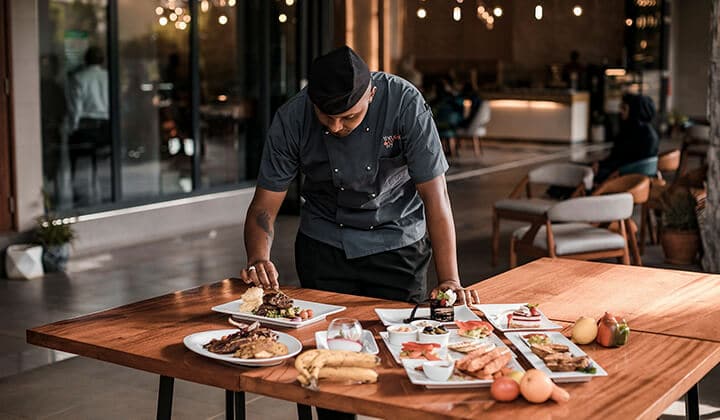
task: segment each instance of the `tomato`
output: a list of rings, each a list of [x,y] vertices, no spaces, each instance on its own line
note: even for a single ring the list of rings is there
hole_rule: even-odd
[[[308,319],[313,318],[313,310],[311,309],[306,309],[307,313],[307,315]]]
[[[490,392],[492,397],[497,401],[504,402],[509,402],[514,400],[520,395],[520,387],[516,381],[509,377],[500,377],[495,379],[491,386]]]

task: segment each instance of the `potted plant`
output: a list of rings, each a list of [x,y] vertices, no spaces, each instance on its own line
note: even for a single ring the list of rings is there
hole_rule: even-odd
[[[661,244],[665,255],[665,261],[670,264],[681,265],[689,265],[694,263],[700,248],[700,237],[695,208],[696,202],[688,187],[682,186],[676,186],[665,191],[662,196],[662,203],[663,207]]]
[[[65,271],[66,269],[70,251],[70,246],[76,237],[76,234],[69,220],[65,219],[55,218],[51,213],[37,219],[37,226],[35,230],[35,239],[43,248],[43,255],[42,259],[44,268],[46,272],[52,272]]]

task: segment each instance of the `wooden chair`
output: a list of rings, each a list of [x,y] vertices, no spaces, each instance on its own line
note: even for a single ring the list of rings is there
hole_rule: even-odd
[[[533,197],[533,187],[539,184],[555,185],[574,189],[572,197],[585,195],[585,191],[592,189],[594,173],[590,167],[566,163],[554,163],[541,166],[530,171],[513,190],[507,199],[500,200],[494,203],[493,210],[492,253],[492,265],[496,266],[499,252],[500,230],[500,219],[523,221],[532,223],[544,221],[547,210],[557,203],[557,200]],[[525,191],[526,198],[521,197]]]
[[[523,255],[540,257],[544,256],[591,260],[615,257],[624,264],[628,265],[630,261],[628,246],[626,224],[632,215],[633,205],[633,196],[629,193],[622,193],[597,196],[572,198],[555,205],[547,211],[547,215],[543,222],[536,222],[513,232],[510,249],[510,268],[517,266],[517,255]],[[599,223],[613,223],[617,223],[619,227],[618,233],[609,229],[595,226]]]
[[[645,218],[647,202],[650,194],[651,182],[647,176],[639,174],[631,174],[608,180],[595,189],[592,194],[594,196],[607,194],[624,193],[622,192],[630,193],[633,197],[633,205],[641,205],[641,218],[640,237],[643,237],[647,221]],[[637,226],[632,218],[629,218],[626,224],[626,230],[630,251],[635,265],[642,266],[641,253],[638,247],[637,234]],[[610,226],[610,230],[617,230],[618,226]]]
[[[696,124],[687,128],[685,137],[683,139],[683,143],[681,147],[681,156],[678,170],[677,172],[678,176],[684,175],[686,173],[687,169],[688,160],[693,157],[699,158],[701,163],[704,163],[707,155],[707,151],[710,144],[709,138],[710,126],[705,124]]]
[[[456,130],[456,136],[459,142],[467,138],[472,139],[473,145],[474,156],[479,157],[482,153],[482,148],[481,137],[485,136],[487,131],[486,126],[490,120],[491,116],[491,111],[489,101],[484,100],[476,112],[467,128],[460,128]]]
[[[657,177],[650,179],[651,183],[650,194],[649,198],[646,204],[643,208],[643,218],[648,224],[648,229],[642,229],[639,240],[641,253],[644,249],[645,239],[647,233],[652,244],[657,244],[659,240],[659,225],[658,221],[661,214],[662,208],[661,198],[668,185],[667,174],[672,173],[678,174],[681,158],[681,150],[676,148],[662,153],[658,157]]]

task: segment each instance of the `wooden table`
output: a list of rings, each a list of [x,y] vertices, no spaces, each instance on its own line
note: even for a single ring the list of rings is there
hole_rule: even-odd
[[[634,331],[627,346],[617,349],[607,349],[591,345],[584,348],[610,375],[586,383],[562,385],[571,393],[571,401],[562,405],[550,402],[539,406],[520,399],[512,403],[496,403],[491,399],[487,388],[430,391],[411,384],[401,367],[396,364],[378,337],[382,361],[379,383],[366,385],[345,385],[322,383],[319,392],[302,389],[296,381],[292,360],[276,367],[258,368],[231,367],[195,354],[184,348],[182,338],[194,332],[227,328],[226,316],[209,311],[212,306],[239,298],[246,287],[238,282],[226,281],[178,292],[97,313],[28,330],[27,337],[29,343],[131,367],[161,375],[158,410],[158,417],[169,417],[173,377],[228,390],[228,413],[243,417],[243,391],[252,392],[291,401],[385,418],[513,418],[523,416],[538,418],[580,418],[613,416],[619,418],[656,418],[673,402],[689,390],[720,361],[720,342],[675,333],[690,323],[679,323],[670,331]],[[595,314],[596,307],[603,310],[616,303],[612,300],[585,305],[577,313],[559,303],[564,296],[559,286],[547,290],[539,287],[531,293],[526,291],[530,283],[557,282],[556,272],[570,274],[575,263],[541,260],[475,285],[486,302],[540,301],[546,314],[557,320],[574,320],[579,314]],[[337,315],[358,318],[364,327],[377,333],[383,329],[372,308],[406,307],[403,303],[303,289],[287,289],[292,298],[344,304],[349,309]],[[616,266],[589,265],[579,280],[566,278],[565,285],[574,285],[580,296],[587,296],[583,289],[595,290],[597,281],[610,281],[604,273]],[[297,330],[284,330],[299,339],[305,347],[314,347],[314,332],[328,327],[326,321]],[[644,303],[656,300],[648,286],[648,279],[643,296]],[[644,317],[629,318],[631,327],[640,330],[633,322],[644,325]],[[625,287],[627,294],[638,286],[637,281]],[[665,271],[645,271],[649,278]],[[687,277],[686,273],[671,272],[681,280]],[[588,276],[587,272],[599,274],[598,280]],[[653,326],[651,315],[647,315],[647,325]],[[542,269],[555,271],[550,275]]]

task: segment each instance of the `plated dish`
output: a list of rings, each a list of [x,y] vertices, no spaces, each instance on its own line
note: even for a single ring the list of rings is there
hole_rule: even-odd
[[[379,349],[377,343],[372,333],[368,330],[363,330],[362,340],[363,346],[361,352],[372,354],[379,354]],[[316,344],[317,349],[328,349],[327,338],[327,331],[317,331],[315,334]]]
[[[543,313],[539,307],[535,307],[532,312],[527,303],[515,303],[511,304],[477,304],[472,306],[483,312],[488,321],[497,329],[502,332],[513,331],[537,331],[562,329],[562,326],[556,324],[549,320]]]
[[[451,329],[447,346],[442,346],[437,343],[421,343],[416,340],[410,342],[415,344],[407,346],[391,344],[387,330],[380,332],[380,336],[396,362],[400,364],[406,359],[415,358],[422,361],[442,359],[450,358],[455,360],[460,359],[470,352],[482,348],[491,350],[492,348],[499,347],[508,348],[496,335],[491,334],[482,339],[474,340],[459,336],[457,330]],[[423,357],[423,354],[433,354],[429,357]]]
[[[429,389],[473,388],[482,387],[488,387],[492,385],[494,379],[480,379],[465,375],[458,374],[457,370],[446,380],[432,380],[422,368],[426,361],[415,359],[407,359],[403,361],[403,366],[410,381],[415,385],[424,386]],[[515,358],[511,358],[503,368],[512,370],[525,371]],[[458,362],[456,361],[456,367]]]
[[[393,309],[388,309],[376,308],[375,311],[382,323],[386,326],[397,324],[402,324],[405,319],[409,318],[413,308]],[[466,306],[462,305],[454,306],[454,320],[465,321],[479,320],[481,319]],[[430,308],[426,307],[427,308],[418,308],[415,314],[415,318],[430,318]],[[453,324],[453,320],[445,323],[449,325]]]
[[[345,310],[346,307],[296,299],[291,299],[291,308],[299,308],[298,315],[304,310],[306,315],[311,311],[311,316],[307,316],[304,320],[300,317],[288,318],[290,317],[276,317],[281,313],[270,313],[261,311],[256,313],[251,312],[243,299],[236,300],[212,307],[213,311],[229,314],[238,319],[254,321],[258,321],[264,324],[283,327],[298,328],[324,320],[329,315],[335,314]],[[293,315],[295,315],[295,309],[293,309]],[[283,307],[287,304],[283,302]]]
[[[259,358],[253,357],[261,351],[269,352],[261,355],[273,354],[272,349],[253,349],[258,351],[256,353],[250,352],[243,354],[238,354],[236,351],[228,353],[220,353],[211,351],[207,348],[209,343],[213,343],[218,344],[222,339],[242,331],[238,329],[225,329],[200,332],[186,336],[183,340],[184,345],[190,350],[200,355],[213,359],[237,365],[254,367],[263,366],[271,366],[283,363],[283,361],[297,355],[302,349],[302,343],[295,338],[287,334],[277,331],[269,330],[275,338],[276,343],[287,350],[285,354]],[[234,354],[237,354],[244,357],[235,357]],[[235,348],[226,350],[238,350]],[[282,353],[286,351],[279,351]]]
[[[529,334],[525,332],[511,332],[504,334],[515,346],[518,350],[533,367],[546,373],[549,377],[557,382],[584,382],[599,376],[608,376],[607,372],[581,349],[559,332],[549,331],[542,334],[546,336],[545,341],[537,334]]]

